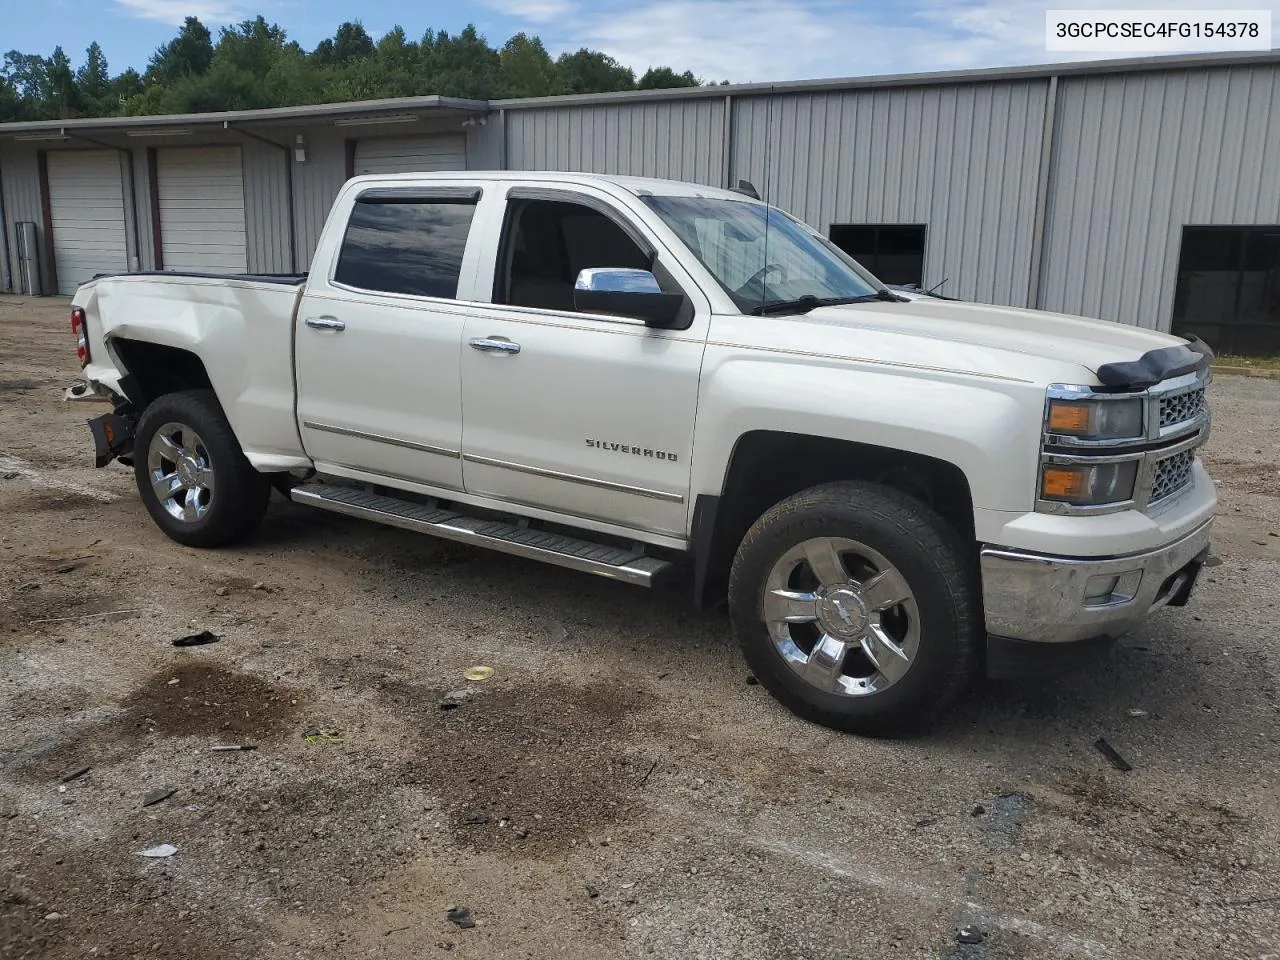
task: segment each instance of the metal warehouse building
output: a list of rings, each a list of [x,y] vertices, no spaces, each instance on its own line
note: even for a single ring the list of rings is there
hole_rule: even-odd
[[[4,289],[67,293],[97,273],[156,269],[273,273],[305,272],[331,201],[346,177],[363,173],[470,168],[589,171],[670,177],[723,186],[750,180],[765,198],[817,226],[888,282],[916,282],[965,299],[1062,311],[1203,336],[1223,352],[1280,352],[1280,51],[805,82],[730,86],[489,102],[428,97],[197,115],[0,124],[0,189]]]

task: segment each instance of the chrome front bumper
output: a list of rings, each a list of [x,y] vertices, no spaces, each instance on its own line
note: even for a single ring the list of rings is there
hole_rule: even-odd
[[[1208,551],[1211,521],[1184,537],[1157,550],[1134,555],[1101,559],[1050,556],[987,546],[980,555],[986,623],[989,635],[1039,643],[1064,643],[1125,633],[1160,605],[1184,603]]]

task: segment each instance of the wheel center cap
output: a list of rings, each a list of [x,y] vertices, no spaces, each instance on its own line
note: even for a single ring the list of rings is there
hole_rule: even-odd
[[[176,471],[179,477],[185,485],[190,486],[195,485],[199,472],[199,468],[194,458],[189,456],[184,456],[178,460],[176,467]]]
[[[840,586],[824,592],[818,604],[818,618],[821,625],[827,633],[837,636],[850,637],[859,636],[864,633],[869,623],[870,613],[859,591],[852,587]]]

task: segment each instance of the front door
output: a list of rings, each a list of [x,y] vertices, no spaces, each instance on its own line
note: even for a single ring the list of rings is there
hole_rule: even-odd
[[[317,270],[309,279],[296,324],[298,415],[303,446],[320,471],[350,477],[412,483],[440,490],[462,490],[460,352],[467,305],[458,297],[469,295],[468,268],[475,256],[469,241],[479,191],[467,186],[369,188],[355,197],[343,197],[350,210],[345,235],[328,239],[316,258]]]
[[[571,517],[610,524],[661,537],[684,538],[686,530],[693,430],[709,309],[688,280],[624,210],[599,196],[514,189],[508,194],[492,304],[474,304],[463,335],[463,469],[467,493],[548,509]],[[579,270],[588,267],[654,268],[665,288],[691,293],[684,330],[652,329],[639,320],[580,312],[574,307],[573,288]]]

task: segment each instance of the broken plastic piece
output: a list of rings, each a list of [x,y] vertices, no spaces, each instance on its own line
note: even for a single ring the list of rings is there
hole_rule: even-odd
[[[210,644],[218,642],[221,638],[210,631],[206,630],[195,634],[184,636],[176,639],[171,643],[175,647],[190,647]]]
[[[140,856],[151,858],[166,858],[176,854],[177,848],[171,844],[165,843],[137,853]]]
[[[1119,770],[1125,772],[1130,772],[1133,768],[1104,738],[1099,738],[1095,743],[1095,747]]]
[[[173,795],[176,791],[176,788],[168,787],[151,790],[145,794],[142,801],[141,806],[145,808],[159,803]]]
[[[447,910],[446,919],[453,923],[461,929],[469,929],[474,928],[476,924],[468,907],[462,906]]]
[[[956,934],[956,941],[962,944],[979,944],[984,942],[986,933],[971,924],[960,927]]]

